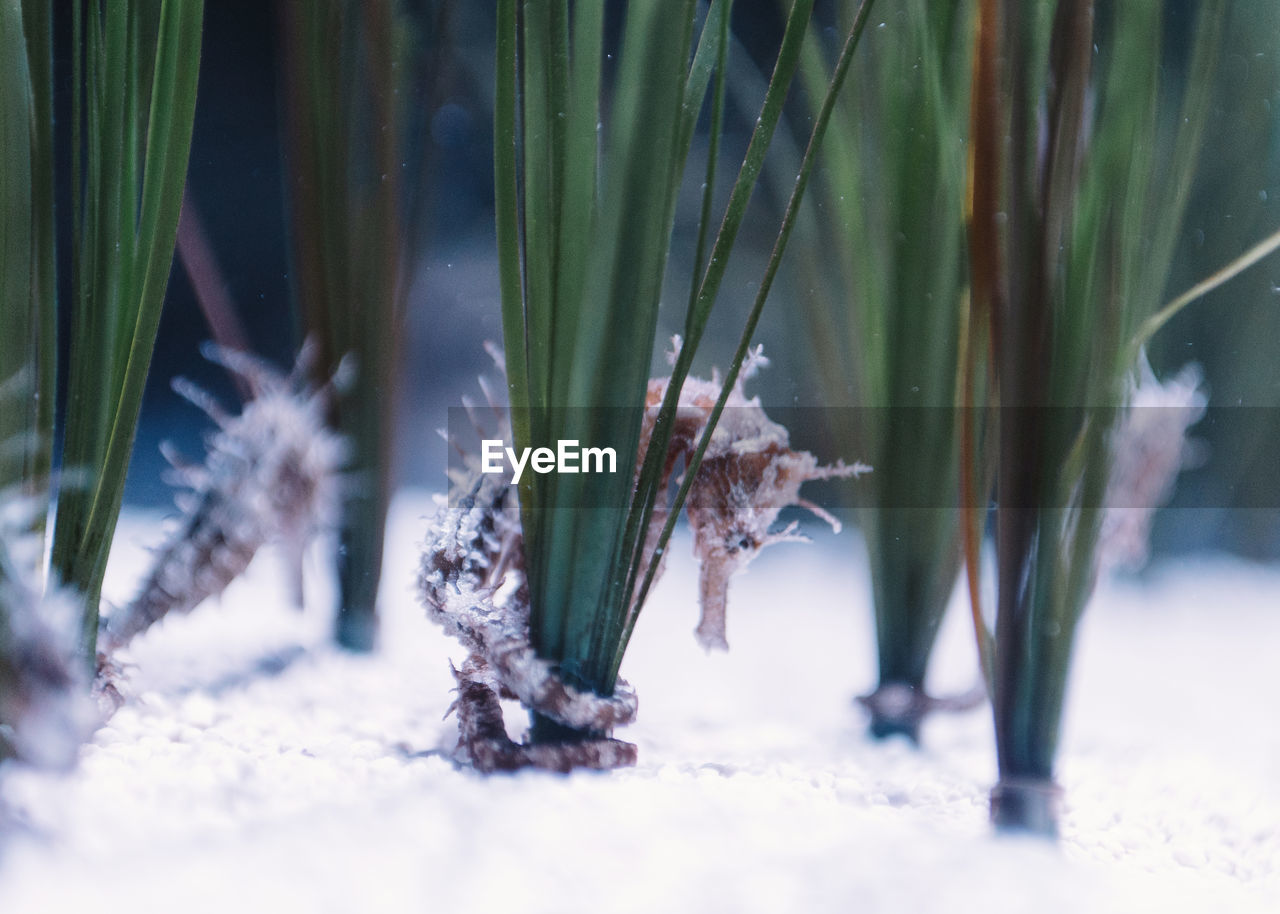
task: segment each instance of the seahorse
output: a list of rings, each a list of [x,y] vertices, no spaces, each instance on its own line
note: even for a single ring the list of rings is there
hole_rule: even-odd
[[[790,449],[787,428],[769,419],[757,397],[747,398],[742,385],[769,363],[759,345],[749,353],[710,440],[684,505],[694,537],[694,552],[700,563],[700,619],[694,635],[705,650],[727,650],[726,623],[728,586],[732,577],[746,567],[765,547],[783,542],[807,541],[794,522],[779,531],[770,531],[784,507],[802,506],[840,532],[839,520],[798,494],[806,481],[863,475],[872,469],[863,463],[823,465],[809,452]],[[646,543],[647,561],[652,561],[657,536],[668,515],[667,495],[670,478],[681,456],[687,462],[694,454],[723,386],[715,372],[710,380],[688,377],[681,388],[668,457]],[[643,460],[670,378],[654,378],[649,383],[640,452]],[[667,360],[673,364],[681,346],[680,336],[673,337]]]
[[[122,610],[104,619],[98,647],[110,654],[170,613],[185,613],[222,590],[245,569],[258,550],[267,543],[282,542],[289,560],[295,601],[301,602],[301,559],[308,537],[334,520],[341,501],[341,471],[349,455],[345,441],[330,429],[325,418],[333,388],[347,369],[340,367],[338,377],[315,387],[307,380],[316,349],[305,344],[292,371],[286,375],[253,356],[210,344],[203,347],[204,356],[247,380],[252,396],[238,415],[231,415],[209,394],[181,377],[173,382],[175,391],[208,414],[218,427],[207,439],[208,453],[203,464],[188,464],[167,446],[161,448],[174,468],[173,479],[187,489],[174,498],[183,515],[177,531],[160,550],[138,596]]]

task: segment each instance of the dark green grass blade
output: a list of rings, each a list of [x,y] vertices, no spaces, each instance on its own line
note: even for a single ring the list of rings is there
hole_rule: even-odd
[[[0,268],[0,308],[4,314],[5,331],[0,340],[0,384],[17,387],[0,408],[0,471],[0,489],[25,484],[30,472],[24,453],[37,424],[35,414],[27,407],[34,384],[35,357],[34,346],[36,303],[33,293],[38,253],[32,187],[35,168],[35,105],[21,5],[14,0],[0,2],[0,157]],[[16,441],[18,453],[11,453]]]
[[[685,112],[690,136],[693,123],[687,116],[694,106],[689,102],[690,91],[695,89],[705,92],[702,75],[707,69],[701,58],[712,56],[705,49],[715,48],[715,84],[713,95],[706,168],[693,264],[688,310],[695,308],[698,291],[698,280],[705,268],[706,248],[712,223],[712,210],[728,80],[728,52],[730,37],[731,0],[718,0],[710,6],[686,94]],[[687,149],[687,141],[681,147]]]
[[[403,165],[410,146],[401,99],[410,94],[407,37],[417,25],[391,0],[363,4],[342,0],[312,4],[289,0],[281,5],[282,34],[285,44],[287,156],[292,176],[289,200],[297,309],[306,335],[318,344],[317,384],[331,378],[343,356],[353,355],[356,370],[353,386],[338,397],[331,419],[353,448],[349,469],[355,483],[343,506],[336,562],[340,585],[336,639],[349,649],[368,650],[374,645],[377,623],[376,608],[393,471],[392,435],[406,291],[407,239],[414,233],[405,216],[415,208],[401,201],[410,194]]]
[[[519,169],[519,135],[517,113],[519,89],[517,0],[499,0],[497,12],[497,32],[495,62],[494,147],[495,213],[505,364],[513,443],[520,450],[531,447],[533,438],[528,346],[525,334],[525,298],[523,285]],[[535,500],[535,474],[527,474],[520,483],[521,530],[532,531],[541,515]],[[533,567],[539,558],[532,550],[526,549],[527,572],[532,579],[541,573]]]
[[[77,34],[87,34],[87,53],[79,72],[85,77],[87,172],[76,212],[85,220],[77,226],[76,279],[64,465],[85,475],[85,485],[63,488],[56,511],[52,563],[62,580],[83,593],[86,603],[84,634],[86,654],[93,657],[102,579],[118,514],[143,391],[173,253],[191,138],[200,52],[203,6],[202,0],[166,0],[136,27],[156,35],[154,59],[131,69],[128,65],[130,17],[152,9],[114,0],[100,19],[96,8],[88,10],[88,29],[77,25]],[[125,113],[143,110],[142,99],[148,100],[145,129]],[[138,198],[124,196],[129,188],[137,188]],[[141,151],[140,159],[126,154],[130,149]],[[143,138],[126,136],[146,129]]]
[[[531,405],[540,411],[550,405],[553,324],[555,320],[556,257],[559,235],[557,228],[559,179],[563,173],[563,132],[556,128],[559,113],[565,111],[567,100],[566,86],[553,79],[553,58],[567,54],[567,36],[557,33],[553,23],[557,6],[563,14],[568,6],[552,0],[533,0],[523,5],[523,42],[521,46],[523,118],[523,202],[524,278],[526,289],[525,331]]]
[[[874,32],[861,63],[865,91],[845,97],[827,142],[821,203],[836,241],[841,270],[810,311],[811,333],[825,387],[834,397],[850,391],[862,408],[849,413],[857,421],[837,430],[841,452],[869,460],[876,472],[857,483],[868,499],[858,518],[869,551],[881,684],[898,683],[921,689],[936,632],[959,569],[958,486],[958,358],[966,285],[964,261],[965,144],[972,4],[896,0],[882,16],[892,27]],[[818,47],[813,47],[805,71],[811,94],[821,73]],[[817,256],[810,263],[810,286],[823,289]]]
[[[57,288],[55,246],[55,206],[53,82],[52,3],[48,0],[34,0],[22,4],[34,108],[32,139],[32,235],[35,245],[32,279],[32,299],[35,312],[34,348],[36,355],[34,402],[35,408],[34,438],[29,472],[35,490],[48,494],[48,476],[52,463],[57,367]],[[35,522],[42,536],[45,520],[43,513]]]
[[[366,131],[354,141],[355,161],[365,163],[357,176],[353,223],[347,229],[353,239],[352,259],[356,297],[345,306],[332,300],[329,307],[346,311],[347,346],[360,365],[351,395],[338,399],[339,428],[354,442],[354,469],[362,481],[359,493],[345,505],[338,566],[341,595],[337,632],[338,643],[360,651],[372,648],[376,629],[376,607],[382,567],[386,518],[390,503],[393,467],[392,435],[400,358],[399,341],[404,320],[408,232],[401,214],[401,198],[408,192],[403,181],[390,177],[401,173],[405,131],[397,105],[399,73],[407,70],[397,45],[393,3],[363,3],[360,8],[361,59],[368,83],[370,124],[351,111],[348,118]]]
[[[52,47],[50,38],[51,10],[47,3],[19,3],[9,0],[0,5],[0,310],[5,320],[0,345],[0,491],[33,499],[29,530],[42,544],[49,493],[56,350],[56,288],[54,274],[53,175],[51,83]],[[38,581],[40,568],[26,569]]]

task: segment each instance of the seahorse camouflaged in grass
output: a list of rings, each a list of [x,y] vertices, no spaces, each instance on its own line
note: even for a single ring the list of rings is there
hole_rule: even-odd
[[[694,552],[700,563],[700,620],[695,634],[701,646],[709,650],[727,650],[726,621],[728,588],[731,577],[744,569],[765,547],[785,541],[808,541],[793,522],[780,531],[770,531],[784,507],[801,506],[840,531],[839,521],[817,505],[801,497],[798,491],[805,481],[860,476],[872,468],[861,463],[821,466],[812,453],[790,449],[787,428],[767,418],[758,397],[747,398],[742,385],[769,362],[758,345],[746,359],[696,474],[685,507],[694,538]],[[669,483],[679,461],[688,462],[704,432],[723,383],[715,371],[710,381],[690,376],[681,387],[668,454],[646,540],[646,562],[654,560],[655,543],[669,515]],[[670,378],[650,380],[640,447],[641,464]],[[677,335],[667,359],[674,364],[682,342]]]
[[[523,546],[515,488],[502,475],[477,473],[455,483],[454,506],[444,508],[432,524],[420,566],[418,584],[428,615],[468,649],[469,656],[455,673],[458,696],[451,709],[459,718],[458,757],[484,772],[532,767],[563,771],[579,768],[609,769],[635,764],[636,746],[609,737],[613,728],[633,722],[638,707],[634,691],[620,679],[612,697],[599,697],[564,683],[551,664],[537,657],[530,642],[528,590],[523,575]],[[506,735],[499,698],[518,699],[530,708],[566,726],[591,734],[588,738],[562,743],[516,743]]]
[[[470,471],[454,477],[451,500],[432,523],[419,570],[418,586],[428,614],[471,652],[460,669],[454,669],[458,696],[452,707],[459,721],[458,756],[485,772],[532,767],[563,771],[579,768],[609,769],[635,764],[636,746],[611,737],[613,729],[633,722],[639,705],[633,688],[620,678],[611,696],[601,697],[567,682],[552,663],[538,657],[530,639],[529,598],[516,489],[503,474],[481,473],[472,460]],[[702,618],[695,634],[703,647],[726,649],[725,620],[729,579],[766,546],[785,541],[804,541],[794,522],[779,532],[769,532],[784,506],[804,506],[839,529],[837,520],[798,494],[803,481],[867,472],[863,464],[821,466],[811,454],[789,449],[787,429],[767,418],[757,398],[746,398],[741,384],[767,362],[757,347],[747,361],[694,480],[686,503],[701,569]],[[723,384],[715,377],[710,381],[689,377],[682,389],[662,478],[662,489],[645,535],[648,561],[658,560],[657,577],[664,557],[655,555],[659,535],[668,520],[671,479],[677,467],[688,461],[701,438]],[[514,742],[506,733],[499,698],[518,699],[532,711],[581,735],[574,740]],[[651,379],[640,439],[641,462],[670,379]],[[491,407],[498,408],[482,380]],[[499,367],[503,357],[493,348]]]
[[[287,376],[249,355],[208,344],[203,354],[246,380],[254,394],[239,415],[228,415],[213,397],[181,378],[174,382],[174,389],[208,414],[219,427],[208,439],[209,454],[203,464],[189,465],[167,451],[177,481],[189,489],[175,499],[183,515],[178,531],[160,551],[139,595],[123,611],[112,615],[104,624],[100,647],[109,654],[172,612],[186,613],[210,596],[219,593],[244,570],[258,550],[269,543],[282,543],[290,560],[295,601],[301,603],[301,559],[310,535],[333,522],[341,497],[340,471],[346,459],[346,443],[327,427],[325,417],[333,382],[315,388],[306,381],[314,348],[305,345],[293,370]]]
[[[524,548],[516,490],[505,474],[482,473],[478,462],[459,448],[465,459],[464,469],[451,473],[451,496],[430,524],[419,567],[417,586],[428,616],[470,652],[460,668],[453,668],[458,694],[449,711],[459,718],[458,759],[485,773],[530,767],[566,772],[575,768],[610,769],[635,764],[636,746],[610,737],[613,728],[633,722],[638,707],[634,690],[620,679],[611,697],[601,697],[565,682],[550,663],[536,656],[530,640],[528,587],[524,567]],[[516,742],[507,735],[499,699],[519,699],[526,707],[587,735],[570,743]],[[499,418],[498,437],[509,443],[512,431],[491,386],[483,376],[478,380],[489,406]],[[485,346],[501,372],[506,362],[500,348],[490,343]],[[493,436],[481,430],[470,402],[462,401],[482,439]]]

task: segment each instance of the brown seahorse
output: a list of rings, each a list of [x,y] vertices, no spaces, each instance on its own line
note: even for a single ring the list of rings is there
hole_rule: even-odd
[[[748,356],[716,426],[688,494],[685,508],[694,537],[694,552],[700,563],[700,620],[694,635],[706,650],[728,650],[726,634],[727,595],[730,580],[768,546],[787,541],[807,541],[794,522],[779,531],[770,531],[783,508],[794,505],[807,509],[839,531],[839,521],[817,505],[801,497],[799,491],[805,481],[862,475],[871,469],[863,463],[820,465],[812,453],[790,449],[787,429],[767,417],[757,397],[746,398],[742,384],[769,363],[758,346]],[[652,557],[658,534],[669,513],[667,498],[670,479],[681,457],[687,462],[694,453],[722,388],[722,381],[714,373],[710,380],[689,377],[683,384],[653,522],[646,534],[646,556]],[[670,378],[650,380],[640,450],[643,459]],[[668,358],[673,363],[682,342],[674,336]]]

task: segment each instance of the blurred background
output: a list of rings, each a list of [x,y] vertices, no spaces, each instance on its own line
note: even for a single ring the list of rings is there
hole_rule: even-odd
[[[442,0],[402,2],[405,26],[424,49],[422,75],[406,82],[423,153],[406,182],[426,221],[412,257],[403,385],[397,432],[399,483],[443,489],[447,448],[435,433],[464,393],[478,394],[474,376],[493,370],[481,343],[501,339],[492,206],[492,4]],[[281,78],[276,5],[258,0],[219,0],[206,5],[204,56],[187,192],[189,215],[197,215],[228,296],[254,350],[281,365],[289,364],[298,344],[286,231],[286,190],[291,174],[281,152]],[[1186,309],[1155,339],[1150,356],[1161,377],[1192,361],[1201,364],[1214,408],[1195,433],[1207,446],[1205,462],[1182,476],[1174,503],[1160,513],[1155,532],[1155,555],[1217,548],[1264,560],[1280,554],[1280,261],[1277,256]],[[1166,299],[1194,283],[1280,227],[1280,5],[1271,0],[1239,0],[1232,4],[1200,172]],[[172,497],[160,481],[159,441],[170,438],[185,454],[199,454],[205,418],[168,388],[172,376],[187,375],[231,403],[237,394],[221,370],[202,361],[197,346],[211,335],[182,264],[175,261],[125,498],[132,504],[163,505]],[[695,370],[702,375],[727,362],[768,252],[808,129],[806,100],[797,96],[770,155],[769,174],[758,191]],[[844,402],[821,387],[800,313],[809,291],[790,258],[767,306],[759,335],[773,365],[750,386],[770,409]],[[781,20],[775,0],[741,0],[735,5],[733,78],[723,156],[739,160],[763,90]],[[706,140],[696,140],[669,268],[662,338],[681,324]],[[818,411],[800,412],[816,418],[792,430],[794,443],[834,460]],[[821,245],[820,208],[792,244]],[[816,27],[830,32],[836,13],[831,0],[819,0]],[[1174,15],[1169,39],[1174,67],[1180,40]],[[722,170],[721,207],[733,175]],[[661,342],[655,356],[655,372],[664,373]],[[1191,0],[1169,6],[1191,9]]]

